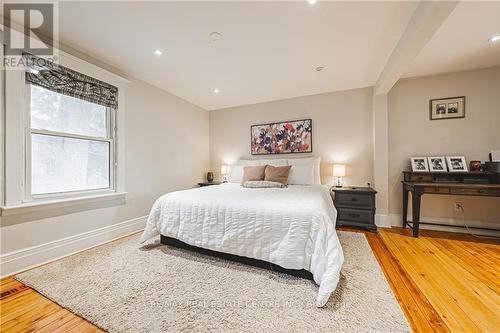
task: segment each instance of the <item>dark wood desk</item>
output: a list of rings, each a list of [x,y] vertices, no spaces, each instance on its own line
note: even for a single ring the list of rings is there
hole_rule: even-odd
[[[454,195],[479,196],[500,197],[500,184],[497,183],[497,176],[494,174],[482,172],[454,173],[428,173],[404,172],[404,180],[402,181],[403,195],[403,209],[402,213],[403,227],[408,227],[412,228],[414,237],[418,237],[419,233],[420,218],[421,198],[423,194]],[[412,193],[412,212],[413,220],[411,223],[407,219],[409,194]]]

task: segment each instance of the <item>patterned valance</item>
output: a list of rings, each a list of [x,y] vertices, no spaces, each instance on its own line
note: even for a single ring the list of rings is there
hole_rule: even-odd
[[[30,54],[23,53],[23,62],[26,67],[26,81],[50,90],[59,93],[116,109],[118,102],[118,91],[117,87],[111,85],[86,75]]]

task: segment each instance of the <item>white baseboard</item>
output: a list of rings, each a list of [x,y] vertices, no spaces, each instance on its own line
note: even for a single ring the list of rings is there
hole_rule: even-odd
[[[391,221],[389,215],[385,214],[375,214],[375,224],[379,227],[385,227],[389,228],[393,225],[391,225]]]
[[[87,232],[54,241],[18,250],[1,255],[0,254],[1,278],[15,274],[47,263],[88,249],[140,231],[144,229],[147,216],[140,217]]]
[[[480,228],[500,229],[500,225],[498,223],[473,220],[466,220],[454,218],[430,217],[421,216],[420,221],[423,223],[435,223],[441,225],[428,225],[424,224],[420,225],[420,228],[425,229],[447,231],[463,233],[470,233],[467,229],[461,227],[467,225],[474,234],[493,236],[500,236],[500,232],[493,230],[475,229]],[[400,227],[402,226],[402,214],[390,214],[389,219],[390,225]],[[407,220],[411,221],[412,217],[410,213]]]

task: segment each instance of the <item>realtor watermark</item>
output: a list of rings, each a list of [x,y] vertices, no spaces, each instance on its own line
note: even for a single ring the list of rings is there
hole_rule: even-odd
[[[165,308],[200,308],[207,309],[211,308],[222,309],[226,308],[255,309],[283,309],[287,308],[294,309],[316,309],[317,307],[316,303],[311,300],[298,300],[294,299],[284,300],[278,300],[270,299],[266,300],[254,299],[232,299],[228,300],[224,299],[177,299],[175,300],[167,300],[163,301],[159,300],[152,300],[151,304],[156,307]],[[325,304],[324,308],[336,311],[343,310],[341,309],[348,310],[353,306],[350,302],[332,302]]]
[[[22,53],[29,53],[39,58],[35,61],[43,61],[45,65],[48,62],[56,62],[58,58],[57,40],[58,14],[57,2],[45,1],[22,2],[8,1],[2,2],[3,20],[3,41],[5,45],[2,66],[6,69],[25,69],[27,58],[22,57]]]

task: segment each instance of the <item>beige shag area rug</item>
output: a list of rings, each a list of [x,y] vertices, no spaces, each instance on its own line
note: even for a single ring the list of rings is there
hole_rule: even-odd
[[[151,240],[145,247],[138,243],[138,234],[74,255],[18,275],[17,279],[32,287],[47,297],[109,332],[205,332],[209,331],[224,332],[403,332],[410,331],[408,324],[363,234],[340,231],[339,236],[345,255],[340,284],[325,308],[316,308],[314,304],[318,287],[311,281],[254,267],[206,256],[162,245],[156,240]]]

